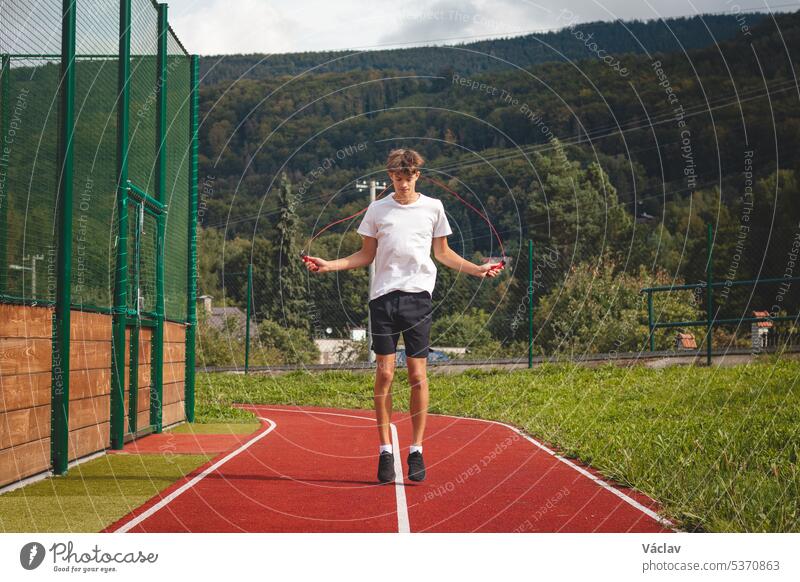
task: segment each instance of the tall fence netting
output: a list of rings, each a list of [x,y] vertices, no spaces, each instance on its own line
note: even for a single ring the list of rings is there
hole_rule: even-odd
[[[0,1],[0,300],[30,304],[55,303],[59,233],[57,217],[63,125],[62,2],[55,0]],[[119,139],[120,3],[106,0],[76,0],[75,7],[74,117],[72,183],[72,228],[71,295],[74,307],[108,312],[113,307],[117,251],[119,240],[117,205]],[[164,146],[166,155],[164,192],[159,192],[158,178],[160,81],[158,8],[152,0],[131,0],[128,160],[128,179],[134,187],[166,205],[164,252],[165,316],[174,321],[187,320],[188,254],[191,145],[191,59],[170,28],[167,33]],[[127,239],[128,311],[156,314],[158,222],[151,208],[134,197],[129,201]]]
[[[47,270],[55,263],[57,238],[55,209],[60,168],[58,162],[60,54],[61,50],[61,1],[26,1],[0,2],[0,58],[2,65],[0,88],[0,224],[0,295],[10,299],[34,302],[52,302],[55,298],[55,285]]]
[[[167,111],[166,134],[166,144],[167,152],[165,201],[169,208],[166,219],[165,234],[165,244],[169,252],[165,254],[165,315],[168,319],[184,321],[187,315],[188,247],[189,192],[190,148],[191,121],[190,116],[191,74],[191,60],[170,29],[167,39],[167,78],[166,107]]]

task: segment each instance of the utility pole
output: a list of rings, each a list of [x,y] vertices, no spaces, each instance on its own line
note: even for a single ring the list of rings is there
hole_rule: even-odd
[[[378,187],[386,188],[387,184],[383,182],[378,182],[371,178],[368,182],[363,181],[360,183],[356,181],[356,186],[357,190],[361,191],[368,188],[370,195],[370,204],[376,200],[376,192]],[[371,348],[372,348],[372,329],[371,318],[368,311],[368,326],[367,330],[368,348],[368,361],[371,363],[375,362],[375,355]],[[369,288],[371,291],[374,277],[374,260],[369,266]]]
[[[37,255],[24,255],[22,258],[23,265],[12,264],[8,266],[10,270],[31,271],[31,277],[32,289],[31,298],[38,299],[37,290],[37,279],[36,262],[45,258],[41,253]],[[24,266],[24,262],[30,262],[32,266],[28,267]]]

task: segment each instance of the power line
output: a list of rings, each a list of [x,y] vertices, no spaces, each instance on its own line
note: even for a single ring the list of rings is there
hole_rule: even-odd
[[[568,147],[578,145],[587,141],[591,142],[665,124],[675,120],[674,112],[664,111],[649,118],[645,117],[627,122],[623,125],[623,129],[606,131],[617,126],[605,126],[585,133],[584,137],[559,140],[560,145]],[[772,85],[765,91],[751,89],[740,93],[740,98],[733,99],[722,97],[707,104],[698,104],[684,108],[684,117],[694,117],[727,107],[795,89],[794,80],[789,80]],[[452,163],[428,169],[444,173],[450,173],[454,171],[482,165],[488,162],[506,161],[520,158],[529,155],[553,150],[556,146],[549,143],[525,146],[518,151],[487,156],[479,160]],[[274,215],[280,212],[279,208],[267,212],[241,217],[236,220],[205,226],[215,228],[250,221]],[[319,195],[307,198],[305,202],[321,201],[327,197],[327,192]],[[741,98],[744,94],[748,97]],[[634,152],[639,150],[629,150]]]

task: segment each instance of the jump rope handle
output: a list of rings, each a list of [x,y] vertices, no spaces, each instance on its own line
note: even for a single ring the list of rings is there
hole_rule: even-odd
[[[503,257],[499,263],[489,270],[498,270],[503,268],[506,264],[505,254],[503,248],[502,241],[499,235],[489,219],[455,192],[440,182],[427,176],[422,176],[453,194],[463,203],[469,207],[485,220],[497,238],[500,246]],[[316,238],[329,228],[334,225],[364,213],[367,209],[365,208],[360,211],[346,218],[335,221],[330,224],[312,236],[309,241],[309,245]],[[307,263],[311,262],[308,255],[304,250],[300,250],[300,258]],[[380,198],[388,189],[390,185],[387,185],[377,198]]]
[[[503,268],[505,266],[506,262],[505,258],[502,258],[500,262],[490,268],[490,270],[499,270]]]
[[[307,264],[315,264],[309,257],[309,255],[304,251],[306,250],[301,250],[299,254],[300,254],[301,259]]]

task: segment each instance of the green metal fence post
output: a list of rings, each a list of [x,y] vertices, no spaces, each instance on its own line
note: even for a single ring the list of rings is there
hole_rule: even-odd
[[[198,142],[199,68],[199,59],[198,55],[192,55],[190,69],[191,73],[190,118],[190,152],[189,191],[190,195],[189,210],[189,270],[187,316],[189,325],[187,329],[186,340],[185,399],[185,413],[187,422],[194,422],[195,416],[195,348],[197,323],[196,310],[197,252],[197,224],[198,202],[197,180],[198,172]]]
[[[8,233],[7,222],[7,207],[9,202],[8,191],[8,181],[9,153],[6,149],[5,141],[10,119],[9,111],[10,87],[10,55],[3,53],[0,57],[0,106],[0,162],[0,212],[0,227],[3,233]],[[0,237],[0,293],[8,292],[7,279],[7,235],[5,234]]]
[[[59,187],[57,203],[57,216],[58,228],[56,302],[54,314],[54,340],[52,348],[51,454],[52,465],[54,474],[61,475],[67,472],[69,452],[69,395],[71,299],[72,223],[73,188],[75,69],[76,35],[76,9],[75,0],[62,0],[62,49],[61,62],[62,80],[60,96],[59,171]]]
[[[248,264],[247,277],[247,300],[246,313],[245,362],[245,374],[249,374],[249,363],[250,341],[250,322],[251,314],[252,292],[252,283],[253,279],[252,274],[252,262]]]
[[[127,253],[128,239],[128,170],[130,83],[130,48],[131,0],[121,0],[120,5],[119,29],[118,102],[117,156],[118,175],[116,205],[118,233],[115,266],[114,293],[114,305],[112,311],[113,330],[112,337],[112,375],[110,437],[111,449],[120,450],[124,447],[125,424],[124,420],[125,356],[125,334],[127,314],[128,258]]]
[[[706,337],[707,365],[710,366],[712,359],[712,340],[713,318],[713,274],[712,270],[713,256],[712,252],[713,230],[711,223],[707,223],[707,275],[706,286],[707,290],[706,297],[707,312],[706,316],[707,328]]]
[[[154,332],[153,353],[153,383],[151,391],[151,402],[150,415],[154,433],[162,433],[163,404],[164,328],[165,313],[164,296],[165,222],[165,212],[160,212],[157,218],[156,288],[156,327]],[[166,180],[166,173],[167,87],[167,43],[168,25],[166,4],[158,4],[158,26],[157,89],[156,176],[157,189],[156,198],[161,204],[167,205]]]
[[[653,291],[648,291],[647,299],[648,303],[648,316],[649,338],[649,346],[650,352],[655,352],[654,326],[654,319],[653,296]]]
[[[165,213],[159,213],[156,219],[157,235],[156,250],[157,254],[156,265],[156,309],[155,313],[156,323],[152,348],[152,378],[150,418],[154,433],[162,433],[163,405],[164,364],[164,332],[165,324],[164,283],[165,225],[166,217]]]
[[[534,262],[533,255],[533,246],[532,239],[529,239],[528,249],[529,261],[528,294],[528,316],[529,321],[528,330],[528,368],[533,368],[533,343],[534,339],[533,334],[533,271]]]

